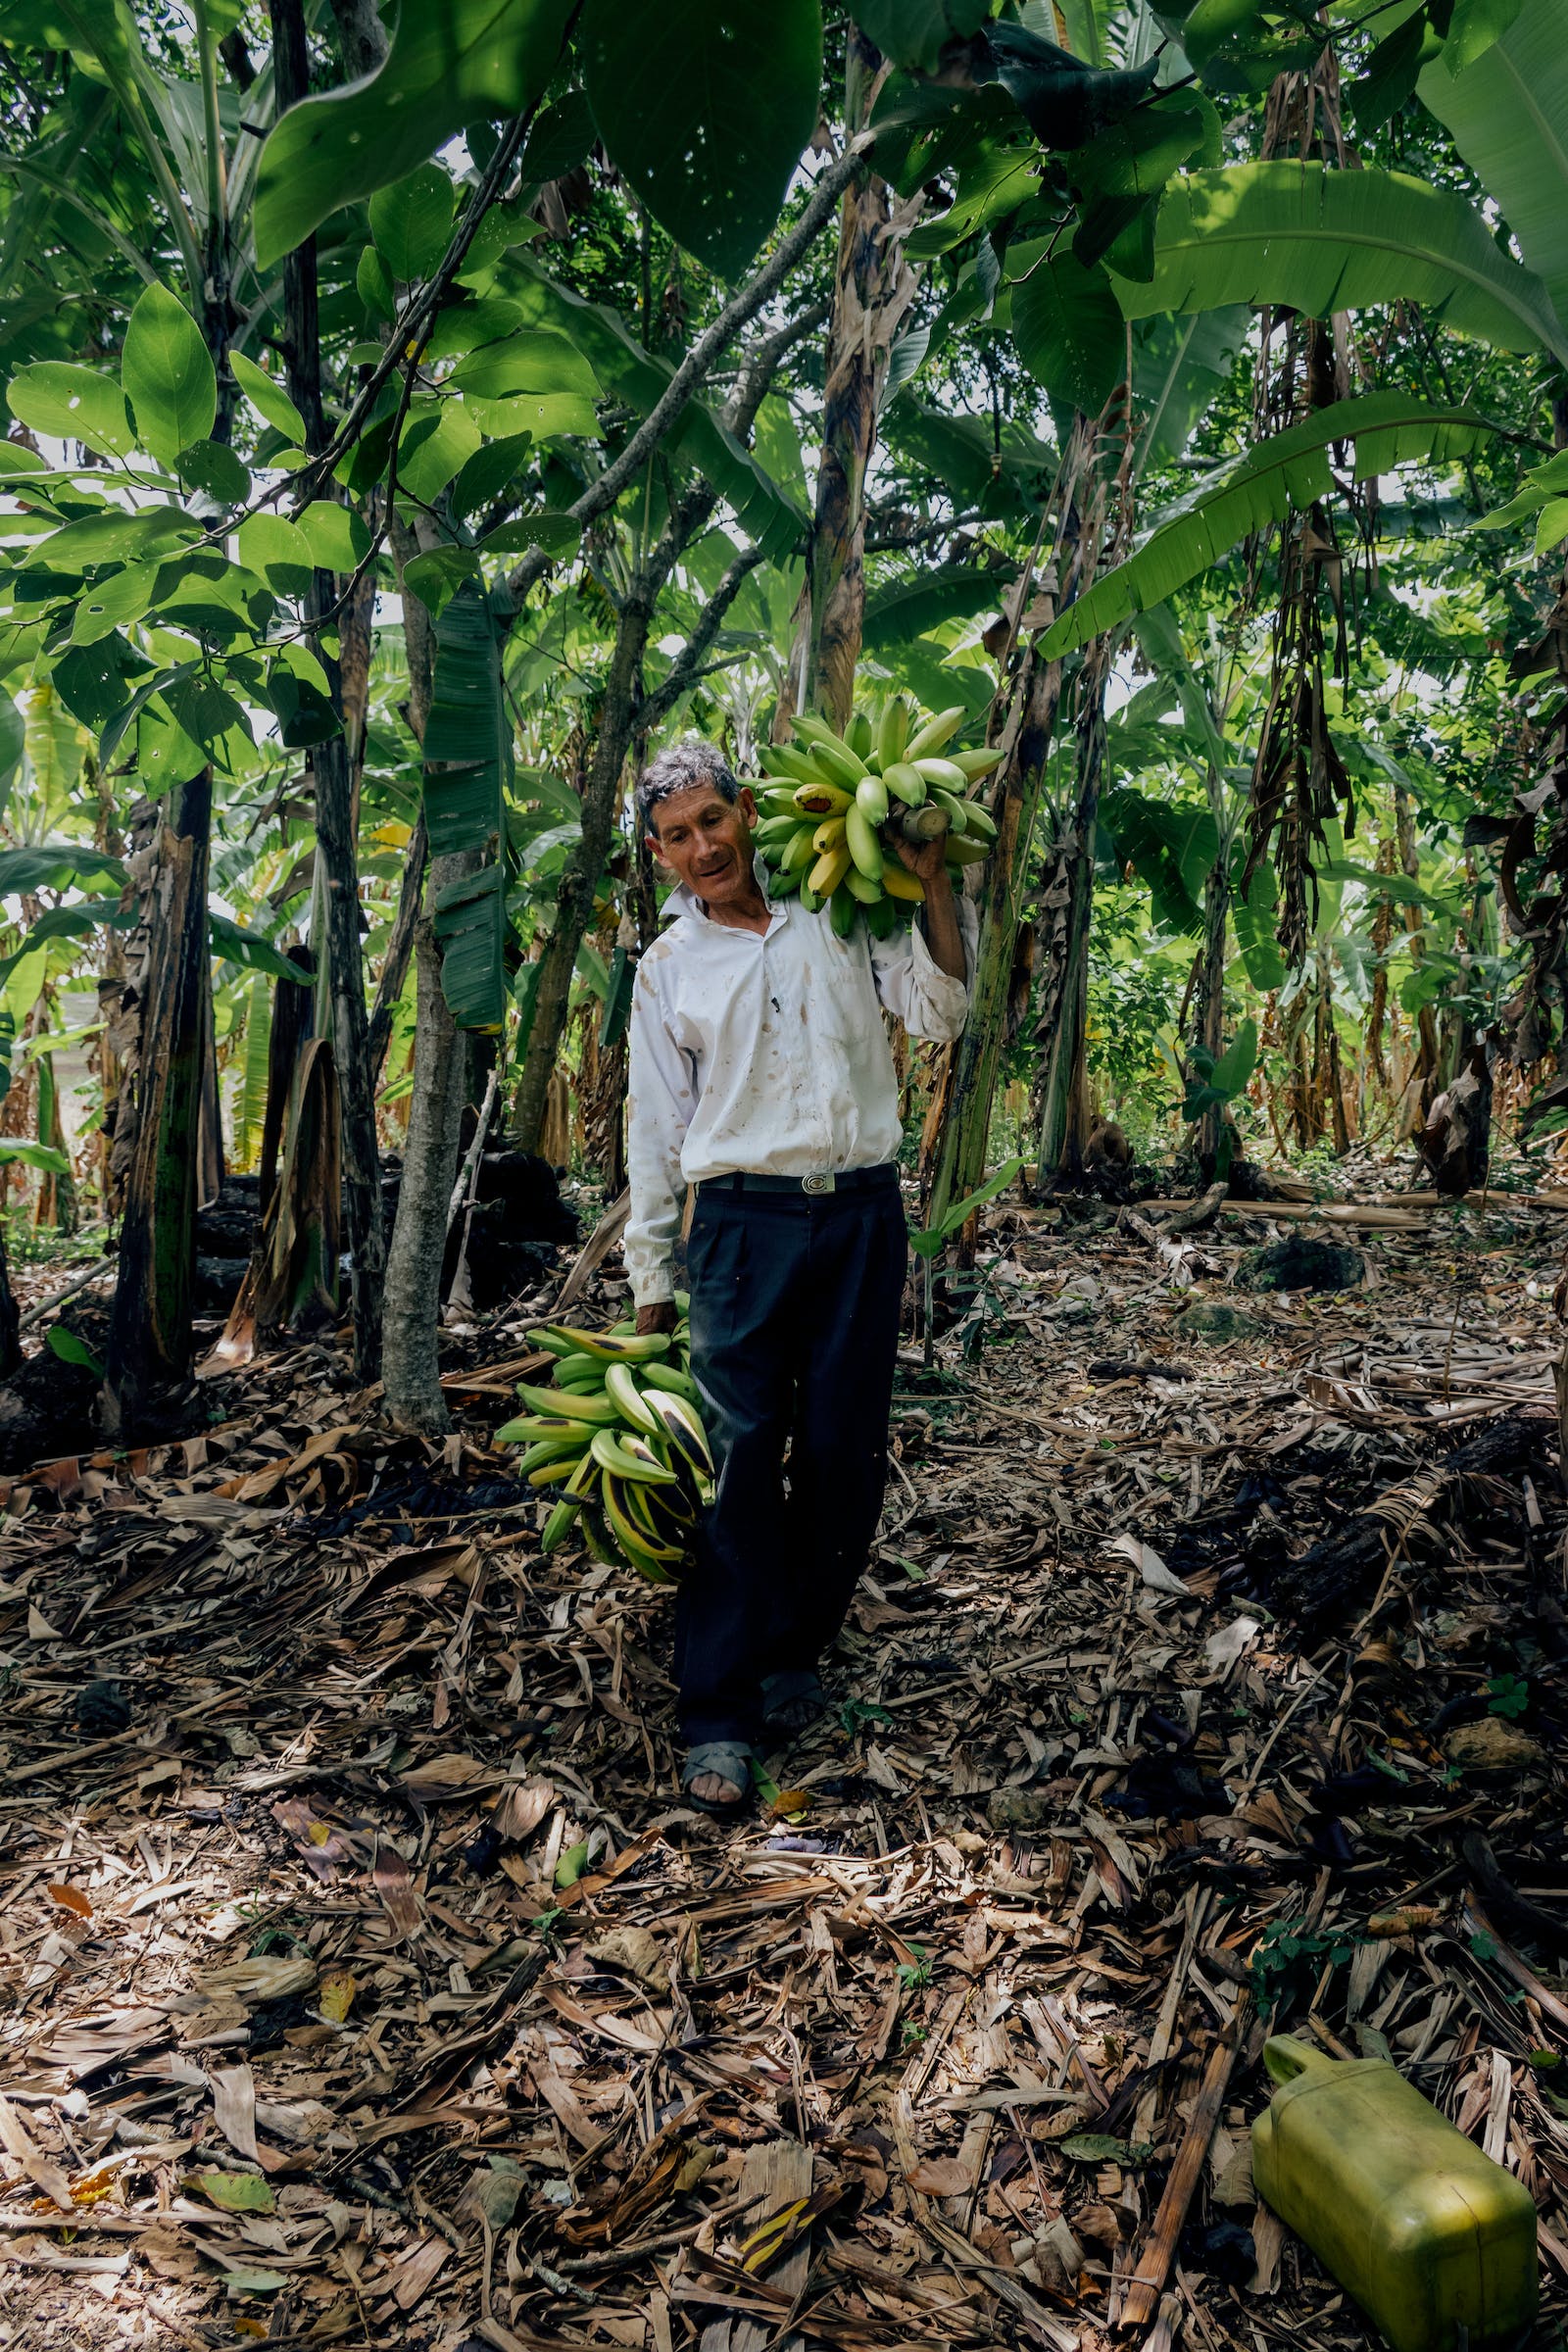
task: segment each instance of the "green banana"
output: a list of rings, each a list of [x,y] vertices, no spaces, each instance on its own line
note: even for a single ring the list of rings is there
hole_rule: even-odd
[[[640,1362],[650,1357],[666,1355],[669,1351],[670,1342],[667,1334],[601,1333],[554,1325],[555,1330],[582,1353],[612,1361]]]
[[[529,1477],[542,1467],[572,1462],[579,1456],[581,1448],[580,1433],[567,1441],[560,1439],[537,1442],[527,1447],[517,1463],[518,1475]]]
[[[561,1359],[555,1373],[556,1388],[579,1394],[603,1389],[608,1366],[606,1359],[580,1354]]]
[[[810,889],[808,883],[803,881],[799,894],[801,906],[806,912],[812,913],[818,911],[822,903],[818,895]]]
[[[909,708],[902,695],[895,695],[884,708],[878,737],[878,750],[881,768],[885,776],[890,765],[903,760],[909,731]]]
[[[949,755],[953,763],[960,768],[971,783],[980,780],[1001,765],[1005,756],[1004,750],[998,747],[957,751]]]
[[[629,1365],[619,1364],[609,1367],[605,1379],[605,1392],[616,1405],[622,1416],[636,1428],[650,1434],[659,1432],[662,1425],[643,1399],[640,1389]]]
[[[863,712],[857,712],[851,718],[843,739],[852,752],[864,762],[872,757],[873,739],[869,716]]]
[[[963,770],[953,760],[928,757],[913,763],[930,788],[942,788],[960,798],[968,791],[968,780]]]
[[[542,1415],[536,1413],[519,1417],[508,1422],[497,1434],[497,1442],[511,1444],[571,1440],[579,1445],[582,1441],[582,1424],[558,1415]],[[536,1392],[554,1397],[555,1392]]]
[[[713,1466],[706,1433],[699,1413],[684,1399],[665,1393],[651,1395],[649,1399],[663,1422],[665,1434],[676,1452],[684,1455],[703,1476],[710,1478],[713,1475]]]
[[[984,861],[990,856],[990,844],[976,839],[969,839],[950,834],[946,850],[946,858],[952,863],[963,865]]]
[[[579,1500],[564,1497],[558,1501],[548,1516],[540,1538],[540,1550],[547,1554],[556,1549],[566,1537],[583,1506]]]
[[[868,776],[857,787],[856,804],[870,826],[876,827],[885,822],[888,814],[889,799],[887,787],[880,777]]]
[[[858,900],[849,886],[850,875],[846,874],[843,886],[834,893],[830,903],[830,917],[835,935],[842,940],[848,938],[853,930],[858,907]],[[856,874],[856,881],[862,878]]]
[[[926,779],[917,769],[906,761],[900,761],[884,767],[881,780],[889,793],[910,808],[918,808],[925,802],[927,795]]]
[[[929,720],[906,742],[904,756],[906,760],[912,762],[924,757],[938,753],[961,725],[966,714],[962,706],[950,708]]]
[[[667,1363],[658,1363],[645,1366],[642,1377],[645,1383],[662,1391],[684,1397],[694,1405],[700,1404],[700,1395],[695,1382],[690,1375]]]
[[[968,803],[942,786],[932,786],[932,803],[946,814],[952,831],[961,835],[967,831]]]
[[[883,854],[874,829],[857,801],[845,814],[845,840],[855,866],[860,875],[879,884],[884,865]]]
[[[814,827],[808,818],[805,822],[797,821],[797,828],[784,853],[782,863],[785,870],[793,874],[804,873],[816,855],[814,845]]]
[[[540,1416],[558,1415],[564,1419],[593,1426],[609,1426],[616,1422],[619,1416],[613,1403],[603,1394],[577,1394],[558,1389],[537,1389],[519,1383],[517,1394]]]
[[[881,875],[871,878],[852,866],[844,878],[845,887],[855,901],[866,907],[879,904],[885,896]]]
[[[580,1446],[568,1453],[559,1454],[537,1466],[527,1476],[527,1483],[534,1489],[570,1482],[580,1469],[583,1457]]]
[[[964,831],[966,835],[978,838],[988,843],[996,840],[998,826],[989,811],[972,799],[966,799],[962,804],[965,814]]]
[[[674,1485],[674,1471],[652,1460],[644,1460],[628,1451],[616,1430],[601,1429],[593,1432],[589,1450],[601,1469],[612,1471],[622,1480]]]
[[[600,1490],[604,1508],[612,1535],[634,1568],[660,1582],[667,1581],[667,1563],[680,1560],[681,1554],[677,1546],[660,1546],[644,1535],[629,1515],[612,1474],[605,1473]]]
[[[528,1330],[524,1335],[535,1348],[564,1357],[574,1352],[573,1345],[551,1327]]]

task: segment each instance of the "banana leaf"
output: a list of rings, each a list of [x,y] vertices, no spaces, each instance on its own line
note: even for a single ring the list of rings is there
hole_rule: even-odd
[[[1120,275],[1113,280],[1124,314],[1135,318],[1165,312],[1207,311],[1234,304],[1283,304],[1313,317],[1401,302],[1419,304],[1429,316],[1507,351],[1548,350],[1568,365],[1568,334],[1540,276],[1507,258],[1482,214],[1457,193],[1406,175],[1371,170],[1348,172],[1293,162],[1268,162],[1193,172],[1172,186],[1157,215],[1153,273],[1146,284]]]
[[[424,738],[423,805],[432,859],[479,852],[485,861],[480,870],[449,885],[432,908],[434,933],[443,947],[442,989],[458,1026],[491,1033],[501,1028],[506,1003],[506,810],[513,780],[513,740],[504,696],[499,636],[489,605],[472,581],[461,583],[438,616],[431,706]]]
[[[1357,480],[1377,476],[1402,464],[1446,465],[1476,448],[1494,429],[1474,411],[1461,407],[1433,407],[1404,392],[1381,392],[1334,404],[1259,444],[1182,500],[1130,559],[1102,576],[1060,615],[1043,642],[1044,658],[1052,660],[1161,602],[1292,508],[1301,509],[1328,495],[1334,485],[1329,453],[1338,443],[1353,447],[1351,470]]]
[[[1568,318],[1568,48],[1560,0],[1528,0],[1514,23],[1491,47],[1455,74],[1446,53],[1425,69],[1416,85],[1418,97],[1449,132],[1460,154],[1498,205],[1528,266],[1544,284],[1560,318]]]

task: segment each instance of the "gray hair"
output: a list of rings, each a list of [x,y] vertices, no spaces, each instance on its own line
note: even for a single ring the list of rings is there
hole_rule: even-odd
[[[693,734],[662,752],[647,767],[637,787],[636,806],[640,825],[653,829],[653,812],[660,804],[678,794],[710,785],[727,804],[736,804],[743,788],[727,764],[721,752],[712,744]]]

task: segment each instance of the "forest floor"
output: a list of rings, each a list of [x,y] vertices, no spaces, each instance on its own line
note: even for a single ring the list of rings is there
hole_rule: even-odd
[[[1365,2344],[1365,2324],[1253,2192],[1248,2131],[1269,2094],[1259,2051],[1269,2029],[1396,2063],[1535,2194],[1541,2219],[1544,2347],[1568,2309],[1568,1878],[1560,1733],[1568,1653],[1551,1309],[1568,1203],[1493,1198],[1363,1228],[1306,1226],[1365,1252],[1359,1288],[1270,1297],[1235,1287],[1247,1248],[1304,1228],[1260,1208],[1185,1237],[1092,1204],[993,1219],[985,1352],[964,1362],[956,1334],[903,1364],[885,1533],[832,1672],[833,1717],[784,1757],[744,1826],[711,1824],[675,1797],[666,1597],[618,1573],[536,1552],[534,1515],[484,1436],[506,1416],[528,1314],[491,1320],[453,1347],[459,1435],[436,1459],[386,1439],[332,1345],[291,1348],[216,1391],[213,1428],[157,1453],[58,1464],[11,1485],[0,1528],[0,2344],[461,2346],[1036,2347],[1096,2352],[1146,2308],[1159,2352]],[[1155,2227],[1166,2180],[1194,2138],[1207,2146],[1187,2212]]]

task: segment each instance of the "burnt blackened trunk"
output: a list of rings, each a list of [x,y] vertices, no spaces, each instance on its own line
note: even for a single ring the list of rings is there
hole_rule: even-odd
[[[124,1073],[116,1141],[128,1147],[117,1283],[107,1346],[103,1412],[109,1434],[124,1438],[145,1423],[159,1394],[182,1386],[191,1370],[200,1112],[211,980],[207,925],[207,887],[212,803],[212,770],[206,769],[174,794],[157,834],[144,909],[146,936],[139,994],[135,1067]]]

